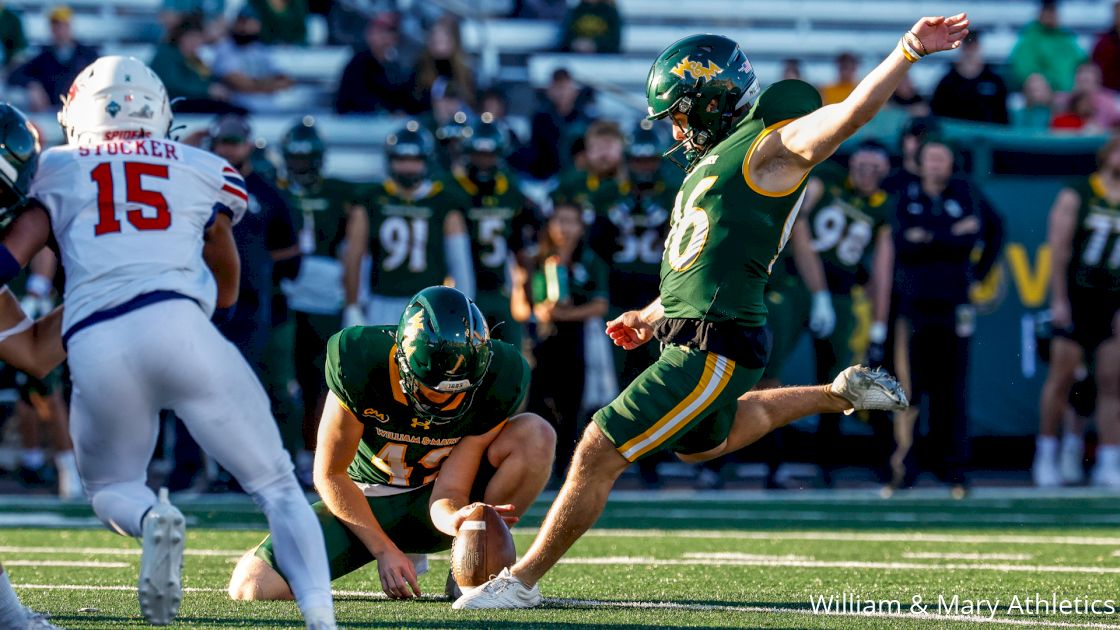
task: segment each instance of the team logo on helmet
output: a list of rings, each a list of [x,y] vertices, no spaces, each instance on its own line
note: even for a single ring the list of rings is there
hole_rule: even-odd
[[[416,345],[418,334],[424,330],[424,320],[425,314],[423,310],[417,310],[415,314],[409,318],[408,323],[403,334],[402,345],[407,345],[410,350]]]
[[[686,55],[677,65],[670,70],[670,73],[684,80],[689,73],[693,78],[708,81],[712,79],[717,75],[723,72],[723,68],[716,65],[713,61],[709,60],[706,68],[702,63],[690,60]]]
[[[110,101],[106,107],[106,112],[108,112],[114,119],[121,110],[121,106],[115,101]]]

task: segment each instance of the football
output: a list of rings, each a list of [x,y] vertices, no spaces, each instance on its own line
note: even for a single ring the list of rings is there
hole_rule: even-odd
[[[453,544],[451,556],[451,572],[457,584],[464,589],[480,586],[503,569],[512,565],[516,559],[516,551],[512,535],[500,515],[490,505],[479,505],[468,516],[461,526]]]

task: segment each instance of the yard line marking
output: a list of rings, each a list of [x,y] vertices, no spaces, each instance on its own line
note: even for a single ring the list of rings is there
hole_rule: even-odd
[[[596,528],[587,532],[584,537],[608,537],[653,538],[675,537],[697,539],[727,539],[772,541],[785,540],[806,540],[836,542],[879,542],[985,544],[1061,545],[1111,546],[1120,547],[1120,538],[1112,537],[1048,536],[1032,535],[998,535],[899,533],[890,532],[874,533],[839,532],[779,532],[731,530],[617,529]],[[513,533],[534,534],[538,531],[525,529]]]
[[[86,547],[0,546],[0,554],[47,554],[70,555],[76,554],[95,555],[113,555],[140,556],[143,551],[139,548],[130,549],[125,548]],[[248,549],[233,550],[193,549],[189,548],[184,550],[184,555],[211,557],[241,557]]]
[[[810,561],[815,559],[813,557],[789,554],[780,555],[751,554],[738,552],[687,552],[683,554],[683,558],[699,558],[721,560],[743,560],[776,561],[786,560],[793,561]]]
[[[4,566],[19,567],[55,567],[78,568],[129,568],[133,566],[132,564],[123,562],[84,561],[50,560],[17,560],[3,559]]]
[[[828,522],[845,521],[863,523],[949,523],[963,525],[974,523],[1018,525],[1025,523],[1063,525],[1120,525],[1120,513],[1104,514],[1047,514],[1002,512],[998,513],[929,512],[918,510],[902,510],[886,512],[868,512],[853,505],[853,511],[797,510],[756,510],[728,509],[700,510],[685,508],[652,509],[628,508],[610,510],[605,514],[605,518],[664,520],[685,520],[694,521],[699,517],[723,521],[774,522],[794,522],[799,521]],[[543,516],[546,510],[535,507],[526,512],[528,516]]]
[[[956,560],[1030,560],[1033,556],[1029,554],[978,553],[953,553],[931,552],[906,552],[901,555],[908,559],[933,559]]]
[[[779,606],[768,606],[724,604],[685,604],[673,602],[646,602],[621,600],[615,601],[606,600],[546,598],[543,603],[555,607],[624,608],[646,610],[681,610],[703,612],[726,612],[825,617],[868,617],[944,623],[949,622],[1005,625],[1016,626],[1116,630],[1120,625],[1097,623],[1083,623],[1011,618],[992,618],[958,615],[917,614],[884,612],[837,612],[818,614],[809,609],[794,608]],[[15,589],[47,590],[134,591],[136,586],[126,585],[67,585],[15,584]],[[337,597],[356,597],[382,600],[387,598],[384,592],[344,590],[334,590],[333,595]],[[185,587],[182,591],[200,593],[218,593],[226,590],[218,588]],[[443,598],[437,595],[425,595],[418,599],[427,600],[438,600]]]

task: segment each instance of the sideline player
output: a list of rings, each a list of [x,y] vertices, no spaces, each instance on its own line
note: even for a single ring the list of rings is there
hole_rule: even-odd
[[[328,341],[326,377],[330,392],[320,425],[314,482],[323,500],[314,506],[325,536],[333,580],[376,561],[384,593],[395,599],[421,595],[416,577],[427,566],[424,554],[446,550],[476,500],[492,504],[512,524],[532,504],[550,476],[556,434],[545,420],[531,412],[515,415],[527,392],[531,370],[517,346],[490,338],[487,323],[475,304],[454,288],[429,287],[410,299],[398,326],[348,327]],[[229,593],[233,599],[289,599],[291,595],[285,572],[275,563],[273,538],[243,556],[230,578]]]
[[[1036,486],[1060,486],[1061,476],[1057,462],[1059,425],[1066,410],[1079,366],[1087,365],[1095,378],[1097,394],[1096,419],[1101,442],[1092,476],[1093,485],[1120,487],[1120,240],[1116,236],[1116,218],[1120,212],[1120,137],[1114,137],[1098,152],[1098,171],[1086,178],[1071,183],[1060,191],[1050,212],[1048,240],[1053,258],[1051,281],[1051,311],[1054,334],[1050,347],[1050,370],[1041,397],[1041,423],[1032,473]]]
[[[829,156],[884,105],[913,63],[925,54],[956,48],[967,33],[968,19],[963,15],[922,19],[900,39],[899,45],[844,101],[821,108],[817,89],[801,81],[780,81],[763,92],[748,59],[735,42],[716,35],[694,35],[670,45],[656,60],[646,83],[650,118],[672,118],[675,135],[690,165],[674,210],[662,267],[661,298],[641,311],[629,311],[608,324],[607,332],[622,348],[636,348],[655,337],[666,346],[661,357],[612,403],[597,413],[584,435],[563,486],[530,550],[510,569],[455,602],[454,608],[514,608],[538,606],[542,600],[536,584],[600,515],[616,478],[632,462],[667,447],[687,462],[704,461],[733,452],[803,415],[859,409],[904,409],[908,404],[899,384],[884,373],[855,367],[844,370],[830,386],[749,391],[756,384],[765,365],[769,346],[763,293],[771,267],[783,248],[796,219],[809,171]]]
[[[50,149],[42,154],[30,191],[37,205],[20,214],[0,247],[0,281],[8,282],[52,236],[59,246],[66,277],[66,306],[62,325],[73,381],[71,430],[80,474],[97,516],[113,531],[143,539],[138,595],[142,614],[155,625],[169,624],[181,601],[181,566],[185,534],[183,515],[162,497],[158,500],[146,483],[147,466],[157,439],[157,413],[172,408],[184,421],[196,441],[239,481],[263,510],[280,544],[279,560],[294,577],[300,607],[309,628],[334,629],[335,623],[322,535],[294,475],[290,457],[284,452],[265,392],[239,351],[221,336],[209,319],[212,313],[232,309],[238,293],[239,263],[231,227],[248,206],[244,181],[228,163],[213,154],[167,139],[171,124],[170,106],[162,81],[143,63],[131,57],[107,56],[85,68],[71,86],[59,117],[68,145]]]

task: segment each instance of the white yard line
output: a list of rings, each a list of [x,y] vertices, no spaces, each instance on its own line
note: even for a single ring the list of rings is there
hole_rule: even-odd
[[[723,612],[807,616],[892,619],[914,621],[972,623],[1016,626],[1114,630],[1120,627],[1114,624],[1050,621],[1039,619],[991,618],[960,615],[947,615],[880,612],[861,612],[817,614],[807,609],[783,607],[706,604],[684,604],[672,602],[648,602],[546,598],[545,602],[548,606],[585,608],[655,610],[676,610],[706,612]],[[15,584],[16,589],[40,590],[133,591],[136,587],[128,585],[69,585]],[[385,599],[385,593],[370,591],[336,590],[334,596]],[[225,592],[225,589],[211,588],[185,587],[184,592],[213,593]],[[422,599],[439,599],[439,596],[426,596]]]
[[[1113,546],[1120,547],[1120,537],[1067,536],[956,534],[935,534],[900,532],[878,532],[874,533],[809,531],[805,532],[721,530],[630,529],[612,529],[600,528],[591,530],[584,535],[590,537],[660,538],[763,540],[761,541],[804,540],[839,542],[894,542],[917,543],[980,544],[1063,545]],[[516,530],[515,533],[535,533],[535,530]]]
[[[1001,560],[1018,561],[1029,560],[1034,556],[1030,554],[979,553],[954,553],[932,552],[905,552],[901,555],[907,559],[928,559],[951,560]]]
[[[756,509],[748,510],[732,508],[726,509],[656,508],[652,509],[628,508],[610,510],[605,514],[607,518],[659,520],[684,520],[695,521],[700,518],[724,521],[749,522],[796,522],[800,521],[823,522],[890,523],[950,523],[964,527],[971,523],[1019,525],[1023,524],[1042,525],[1120,525],[1120,513],[1104,514],[1047,514],[1012,512],[984,513],[940,512],[902,509],[885,512],[869,512],[857,506],[852,506],[852,511],[817,510]],[[531,516],[543,516],[545,511],[537,506],[527,512]]]
[[[0,546],[0,554],[8,555],[13,554],[43,554],[76,555],[103,555],[140,556],[142,551],[139,547],[135,548],[77,547],[14,546]],[[231,550],[197,549],[185,548],[184,554],[190,556],[219,557],[241,557],[248,549]],[[8,564],[7,560],[0,556],[0,562]]]
[[[34,560],[4,559],[2,564],[6,567],[51,567],[74,568],[129,568],[134,565],[124,562],[82,561],[56,560]]]

